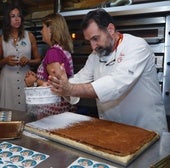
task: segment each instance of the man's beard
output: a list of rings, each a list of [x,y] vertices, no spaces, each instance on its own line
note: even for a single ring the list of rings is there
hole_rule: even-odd
[[[112,47],[110,46],[104,47],[100,46],[95,49],[96,52],[99,56],[100,57],[106,56],[110,54],[112,51]]]
[[[95,48],[95,52],[100,56],[98,57],[108,56],[113,50],[114,42],[112,39],[111,40],[109,36],[110,41],[109,45],[101,46],[99,46]]]

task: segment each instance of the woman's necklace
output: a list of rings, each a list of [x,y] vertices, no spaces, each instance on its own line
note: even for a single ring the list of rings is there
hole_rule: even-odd
[[[15,47],[18,41],[18,37],[14,36],[12,36],[11,37],[13,40],[13,42],[14,45]]]
[[[14,40],[13,38],[14,42],[18,42],[17,41],[18,38],[14,38]]]
[[[18,40],[18,33],[13,33],[10,35],[14,42],[15,44]]]

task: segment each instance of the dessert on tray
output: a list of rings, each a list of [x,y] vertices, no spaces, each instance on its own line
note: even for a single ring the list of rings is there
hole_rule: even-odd
[[[154,142],[159,139],[159,135],[155,132],[147,130],[137,127],[123,124],[104,120],[68,112],[48,117],[31,123],[26,124],[26,130],[37,134],[60,143],[64,144],[89,153],[103,158],[104,159],[124,165],[127,165],[139,155],[142,151],[150,146]]]

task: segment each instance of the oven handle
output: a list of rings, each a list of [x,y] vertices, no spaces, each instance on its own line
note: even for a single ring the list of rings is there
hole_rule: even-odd
[[[162,38],[154,37],[156,38],[143,38],[150,44],[158,44],[164,42],[164,38],[160,37]]]

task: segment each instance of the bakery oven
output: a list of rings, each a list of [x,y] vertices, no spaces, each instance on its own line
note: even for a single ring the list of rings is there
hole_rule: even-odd
[[[166,113],[168,115],[170,115],[170,64],[170,15],[166,15],[168,16],[158,17],[152,17],[136,19],[128,20],[126,23],[118,21],[118,28],[117,26],[118,31],[119,31],[123,33],[128,33],[132,34],[136,36],[139,36],[145,39],[149,44],[152,48],[155,54],[155,65],[156,65],[159,82],[161,88],[162,94],[164,100]]]

